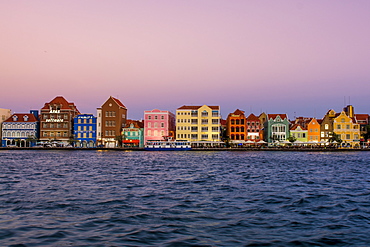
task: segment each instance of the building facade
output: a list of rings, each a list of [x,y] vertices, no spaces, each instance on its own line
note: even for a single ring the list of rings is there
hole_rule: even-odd
[[[184,105],[176,110],[176,138],[180,140],[187,140],[193,142],[205,141],[212,142],[220,142],[220,122],[221,118],[219,106],[209,106],[205,105],[201,106],[188,106]]]
[[[247,131],[247,141],[251,141],[256,142],[260,141],[263,137],[263,126],[259,117],[255,116],[252,112],[246,119]]]
[[[24,113],[19,113],[11,115],[8,119],[3,122],[2,127],[2,146],[5,147],[9,146],[26,147],[30,147],[35,146],[37,141],[39,137],[39,127],[38,110],[30,111],[30,114]]]
[[[122,131],[123,139],[123,146],[126,147],[140,147],[140,148],[144,147],[144,124],[142,121],[128,120],[127,121]]]
[[[303,142],[307,142],[308,140],[308,133],[307,129],[299,124],[293,124],[290,128],[290,136],[294,138],[297,141]]]
[[[360,125],[356,123],[355,119],[349,116],[344,112],[346,111],[342,111],[335,119],[334,117],[333,126],[333,132],[337,134],[340,138],[342,141],[341,145],[344,147],[350,147],[359,148],[360,140]]]
[[[78,114],[74,119],[74,139],[75,147],[79,147],[88,148],[96,147],[97,127],[97,118],[91,114]]]
[[[267,114],[267,119],[264,124],[264,133],[265,141],[269,143],[279,142],[286,141],[289,136],[289,127],[290,123],[286,114]]]
[[[144,111],[144,143],[151,140],[158,140],[175,139],[175,115],[168,111],[163,111],[158,109],[154,109],[149,111]]]
[[[2,122],[8,119],[12,114],[11,115],[11,111],[10,109],[6,109],[0,108],[0,129],[2,125]],[[2,138],[2,134],[0,131],[0,141]]]
[[[56,141],[65,145],[69,143],[73,138],[73,122],[75,117],[80,113],[74,103],[68,102],[63,96],[58,96],[51,101],[45,104],[43,108],[41,108],[40,115],[40,140],[47,142]]]
[[[307,132],[308,142],[315,142],[317,143],[321,141],[320,138],[320,124],[316,118],[312,118],[308,124],[307,125]]]
[[[334,118],[338,116],[334,110],[332,109],[328,111],[323,118],[322,121],[320,125],[320,137],[321,141],[325,142],[329,142],[333,136],[333,126]]]
[[[246,118],[244,113],[245,112],[238,109],[231,113],[229,114],[226,120],[227,122],[227,135],[229,138],[230,142],[244,142],[246,138]]]
[[[113,147],[121,146],[122,137],[121,133],[122,131],[122,127],[126,124],[127,114],[127,109],[122,103],[119,99],[110,96],[104,103],[100,108],[97,108],[97,143],[99,146],[108,147],[112,148]]]

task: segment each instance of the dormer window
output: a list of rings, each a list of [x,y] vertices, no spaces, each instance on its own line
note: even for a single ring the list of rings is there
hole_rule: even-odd
[[[17,116],[13,116],[13,121],[17,121],[18,119],[18,117]]]
[[[28,116],[24,115],[26,116],[23,116],[23,118],[25,122],[28,121]]]
[[[134,124],[131,123],[130,126],[130,128],[134,128]]]

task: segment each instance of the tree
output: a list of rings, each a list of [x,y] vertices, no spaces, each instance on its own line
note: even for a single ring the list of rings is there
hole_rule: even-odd
[[[292,143],[296,141],[297,139],[295,136],[291,135],[287,140],[291,142]]]
[[[341,136],[333,132],[332,136],[333,137],[329,138],[329,142],[333,142],[336,141],[337,143],[341,143],[342,141],[340,137]]]
[[[114,137],[116,138],[115,139],[118,143],[118,147],[122,147],[122,143],[124,139],[124,135],[118,135]]]

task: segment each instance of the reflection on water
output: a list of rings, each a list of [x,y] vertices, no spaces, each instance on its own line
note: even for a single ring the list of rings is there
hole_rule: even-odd
[[[158,152],[76,151],[13,151],[0,151],[0,242],[5,246],[177,246],[322,246],[330,245],[343,246],[366,246],[370,241],[370,178],[369,169],[370,159],[367,152],[320,153],[281,152]]]

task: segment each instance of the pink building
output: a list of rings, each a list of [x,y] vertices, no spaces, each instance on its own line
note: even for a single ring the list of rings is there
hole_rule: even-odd
[[[168,111],[163,111],[156,109],[149,111],[144,111],[144,144],[149,140],[164,140],[168,138],[174,139],[175,133],[175,115]]]

